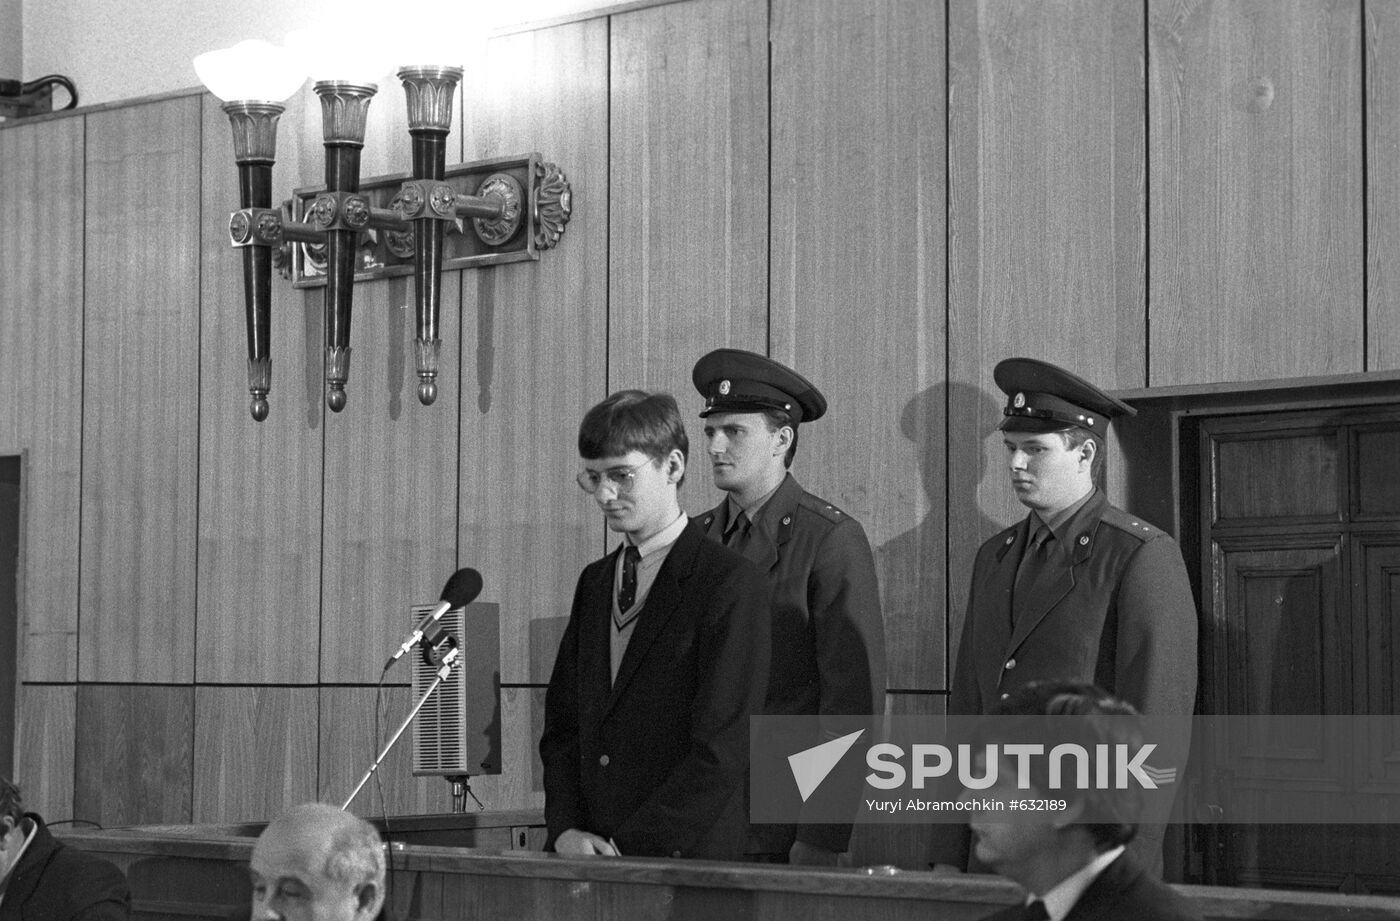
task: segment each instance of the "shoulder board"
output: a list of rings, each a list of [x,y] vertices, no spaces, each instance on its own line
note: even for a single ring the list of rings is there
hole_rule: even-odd
[[[1108,506],[1104,511],[1101,517],[1102,522],[1119,530],[1135,536],[1139,539],[1145,541],[1161,536],[1165,536],[1166,532],[1140,518],[1113,506]]]
[[[805,494],[799,499],[798,508],[812,512],[824,519],[834,524],[847,520],[849,516],[837,507],[824,500],[810,494]]]

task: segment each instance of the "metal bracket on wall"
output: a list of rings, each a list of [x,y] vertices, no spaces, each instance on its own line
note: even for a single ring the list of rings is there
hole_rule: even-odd
[[[540,252],[558,244],[572,213],[571,186],[562,171],[536,153],[521,155],[488,159],[452,166],[445,170],[444,181],[459,195],[481,197],[499,196],[505,203],[505,213],[499,218],[460,217],[447,223],[442,270],[469,269],[511,262],[539,259]],[[414,271],[414,245],[411,225],[400,229],[368,229],[359,233],[355,281],[409,275]],[[296,287],[325,286],[325,244],[283,242],[276,263]],[[372,208],[392,209],[406,181],[412,178],[406,174],[394,174],[362,180],[359,193],[367,197]],[[295,222],[305,221],[313,200],[325,187],[298,188],[283,206],[284,216]]]

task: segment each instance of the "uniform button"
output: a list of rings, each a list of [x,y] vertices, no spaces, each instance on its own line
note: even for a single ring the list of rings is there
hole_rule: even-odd
[[[1004,668],[1008,670],[1015,668],[1017,663],[1015,659],[1011,657],[1005,664]]]
[[[1009,693],[1005,693],[1001,694],[1001,700],[1005,700],[1009,698]]]
[[[604,767],[608,766],[609,762],[609,755],[604,754],[599,757],[599,764]]]

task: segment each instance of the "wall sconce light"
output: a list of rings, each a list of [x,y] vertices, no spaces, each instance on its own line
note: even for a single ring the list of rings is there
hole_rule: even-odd
[[[361,189],[360,166],[369,103],[378,90],[374,79],[388,68],[374,61],[322,65],[338,71],[337,79],[318,79],[313,88],[321,102],[325,164],[325,188],[299,191],[278,210],[272,207],[271,173],[275,158],[277,119],[306,78],[304,61],[322,51],[341,52],[353,44],[294,32],[286,48],[255,40],[198,56],[194,67],[207,88],[223,102],[233,130],[235,159],[240,175],[240,208],[230,216],[231,245],[243,251],[250,407],[254,420],[266,419],[271,385],[270,332],[271,273],[275,262],[288,276],[295,267],[298,285],[325,283],[325,374],[327,404],[335,413],[344,409],[349,372],[352,291],[355,278],[414,273],[416,309],[416,360],[419,402],[427,406],[436,400],[439,347],[440,279],[448,230],[476,240],[447,261],[451,268],[472,267],[533,258],[557,243],[571,214],[571,190],[564,174],[534,153],[446,168],[445,155],[455,91],[464,71],[459,65],[402,66],[397,72],[405,90],[412,147],[412,174],[371,180]],[[365,258],[363,251],[372,237],[384,251],[381,259]]]
[[[69,100],[62,110],[75,108],[78,104],[78,93],[72,80],[66,76],[54,74],[26,82],[0,78],[0,118],[20,119],[53,111],[53,87],[61,87],[68,93]]]

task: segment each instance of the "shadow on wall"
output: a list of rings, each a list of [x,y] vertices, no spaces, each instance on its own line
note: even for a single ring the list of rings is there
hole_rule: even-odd
[[[967,574],[955,572],[952,586],[948,581],[949,559],[971,558],[980,542],[1002,526],[981,512],[976,499],[979,484],[988,473],[984,439],[979,438],[967,444],[949,434],[948,418],[985,420],[989,429],[1000,416],[1000,405],[982,390],[961,383],[943,382],[915,394],[900,413],[900,431],[913,445],[920,481],[929,511],[921,522],[875,549],[876,562],[881,584],[890,688],[941,690],[947,686],[962,628],[968,586],[963,583]],[[954,541],[966,544],[961,553],[949,553]],[[945,633],[942,612],[947,612]]]

